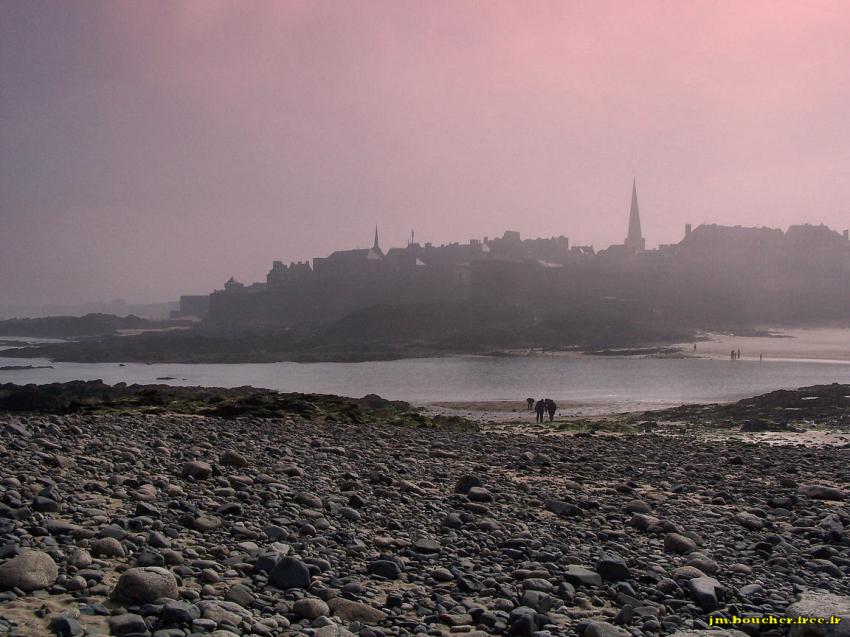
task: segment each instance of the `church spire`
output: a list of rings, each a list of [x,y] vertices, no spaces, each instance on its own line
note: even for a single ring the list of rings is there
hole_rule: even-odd
[[[375,228],[374,241],[372,249],[373,250],[377,252],[380,252],[380,250],[378,232],[378,227],[376,224]]]
[[[628,234],[625,243],[626,247],[631,250],[637,251],[641,251],[645,249],[645,240],[642,235],[639,209],[636,188],[636,179],[633,179],[633,185],[629,218]]]

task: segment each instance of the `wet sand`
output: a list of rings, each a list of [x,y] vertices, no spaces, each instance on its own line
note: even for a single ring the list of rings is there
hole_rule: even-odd
[[[759,360],[759,354],[766,361],[805,361],[830,362],[846,364],[850,363],[850,328],[764,328],[771,336],[741,336],[733,334],[705,333],[706,340],[698,341],[696,351],[693,350],[693,343],[679,343],[674,346],[681,348],[686,355],[722,359],[729,359],[731,350],[741,350],[742,360]]]
[[[488,401],[449,401],[425,403],[416,405],[428,414],[435,415],[459,416],[477,422],[518,423],[535,422],[535,412],[528,410],[525,401]],[[555,418],[556,422],[580,418],[592,418],[637,411],[642,411],[671,407],[670,403],[643,403],[639,405],[629,401],[573,401],[551,397],[558,406]]]

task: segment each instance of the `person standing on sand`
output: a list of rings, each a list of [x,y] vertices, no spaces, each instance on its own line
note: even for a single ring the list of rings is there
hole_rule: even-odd
[[[552,400],[548,400],[547,406],[547,410],[549,415],[549,421],[552,422],[557,409],[556,403]]]
[[[736,357],[739,361],[741,358],[741,352],[740,347],[737,351],[737,355]]]
[[[534,398],[530,397],[526,399],[527,403],[527,407],[529,411],[532,411],[534,407],[534,402],[535,404]]]
[[[544,399],[539,399],[535,405],[536,418],[536,422],[541,423],[544,421],[544,415],[546,408],[546,404]]]

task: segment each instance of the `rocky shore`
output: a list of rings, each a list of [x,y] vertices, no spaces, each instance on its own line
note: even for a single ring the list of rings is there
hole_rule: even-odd
[[[87,410],[64,409],[63,413],[0,412],[0,635],[151,635],[158,637],[308,634],[318,637],[430,634],[617,637],[706,631],[711,618],[839,614],[842,623],[789,628],[800,637],[841,637],[850,633],[850,447],[761,446],[738,441],[709,441],[690,430],[619,435],[476,431],[424,421],[415,427],[386,418],[348,418],[345,409],[279,412],[263,418],[244,410],[234,416],[97,407]],[[788,633],[789,626],[745,624],[747,634],[769,637]]]

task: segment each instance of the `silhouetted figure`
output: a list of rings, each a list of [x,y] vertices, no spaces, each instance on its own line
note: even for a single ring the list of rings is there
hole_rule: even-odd
[[[546,410],[546,405],[545,400],[541,399],[536,402],[535,406],[536,418],[536,422],[541,423],[544,421],[544,414]]]
[[[759,356],[759,360],[760,362],[763,361],[763,356],[760,352]]]
[[[736,356],[736,353],[734,349],[732,350],[731,351],[730,358],[731,360],[735,360]]]
[[[529,411],[532,411],[534,407],[534,398],[530,397],[526,399],[527,403],[527,407]]]
[[[549,399],[546,406],[549,417],[549,421],[552,422],[557,409],[557,406],[555,402]]]
[[[695,342],[693,345],[693,351],[696,352],[697,350],[697,345]]]
[[[741,351],[739,348],[737,351],[737,359],[741,359]]]

